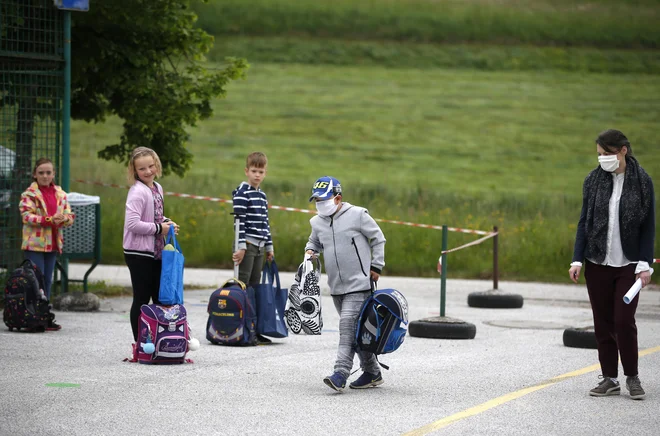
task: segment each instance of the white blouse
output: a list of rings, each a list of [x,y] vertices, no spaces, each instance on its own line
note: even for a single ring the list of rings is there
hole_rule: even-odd
[[[633,263],[637,263],[635,274],[651,269],[646,261],[632,261],[627,259],[623,251],[621,240],[619,214],[619,208],[623,185],[624,183],[625,173],[617,174],[612,172],[613,182],[613,191],[609,203],[609,214],[607,240],[607,253],[605,258],[601,265],[616,267],[623,267]],[[570,266],[582,266],[582,262],[573,262]],[[593,263],[598,263],[591,259],[587,259]]]

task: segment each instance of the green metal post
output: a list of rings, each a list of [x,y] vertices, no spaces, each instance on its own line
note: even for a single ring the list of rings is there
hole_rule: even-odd
[[[65,62],[64,75],[63,110],[62,127],[62,166],[61,185],[64,191],[68,193],[70,186],[70,120],[71,88],[71,11],[63,11],[64,17],[64,58]]]
[[[441,289],[440,312],[440,316],[443,317],[445,316],[446,290],[447,263],[447,256],[444,252],[441,257]],[[442,225],[442,241],[441,248],[442,252],[447,250],[448,229],[446,225]]]
[[[65,66],[64,67],[64,81],[63,104],[62,129],[62,165],[61,184],[62,188],[65,192],[69,192],[70,188],[70,118],[71,112],[70,108],[71,102],[71,11],[63,11],[64,40],[63,42]],[[68,258],[62,258],[62,266],[66,274],[62,277],[68,281]],[[63,287],[64,292],[68,292],[68,283],[63,283]]]

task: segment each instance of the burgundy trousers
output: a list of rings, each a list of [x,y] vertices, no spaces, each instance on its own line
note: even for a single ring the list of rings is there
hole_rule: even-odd
[[[636,264],[620,267],[603,266],[587,261],[584,273],[593,314],[596,340],[597,340],[599,360],[603,376],[613,378],[618,377],[618,357],[620,356],[625,376],[633,376],[638,375],[638,341],[635,314],[640,294],[629,304],[624,304],[623,297],[636,280],[635,272]]]

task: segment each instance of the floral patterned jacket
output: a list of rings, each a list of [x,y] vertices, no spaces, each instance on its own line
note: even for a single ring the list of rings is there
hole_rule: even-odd
[[[56,232],[57,236],[56,244],[53,243],[53,229],[72,226],[75,216],[72,212],[65,193],[59,186],[55,185],[55,193],[57,201],[57,213],[62,213],[66,219],[59,226],[53,223],[47,211],[46,205],[43,195],[40,191],[37,183],[33,182],[27,190],[22,193],[19,208],[22,218],[23,225],[22,234],[22,250],[44,252],[49,252],[56,251],[61,254],[63,246],[63,238],[61,230]]]

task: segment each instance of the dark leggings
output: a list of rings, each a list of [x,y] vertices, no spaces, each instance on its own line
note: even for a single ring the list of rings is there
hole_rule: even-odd
[[[133,301],[130,312],[130,318],[133,336],[136,343],[138,336],[138,325],[140,314],[140,309],[143,304],[149,304],[150,300],[155,304],[159,304],[158,297],[159,292],[162,261],[149,257],[137,255],[125,254],[125,261],[129,269],[133,291]]]

